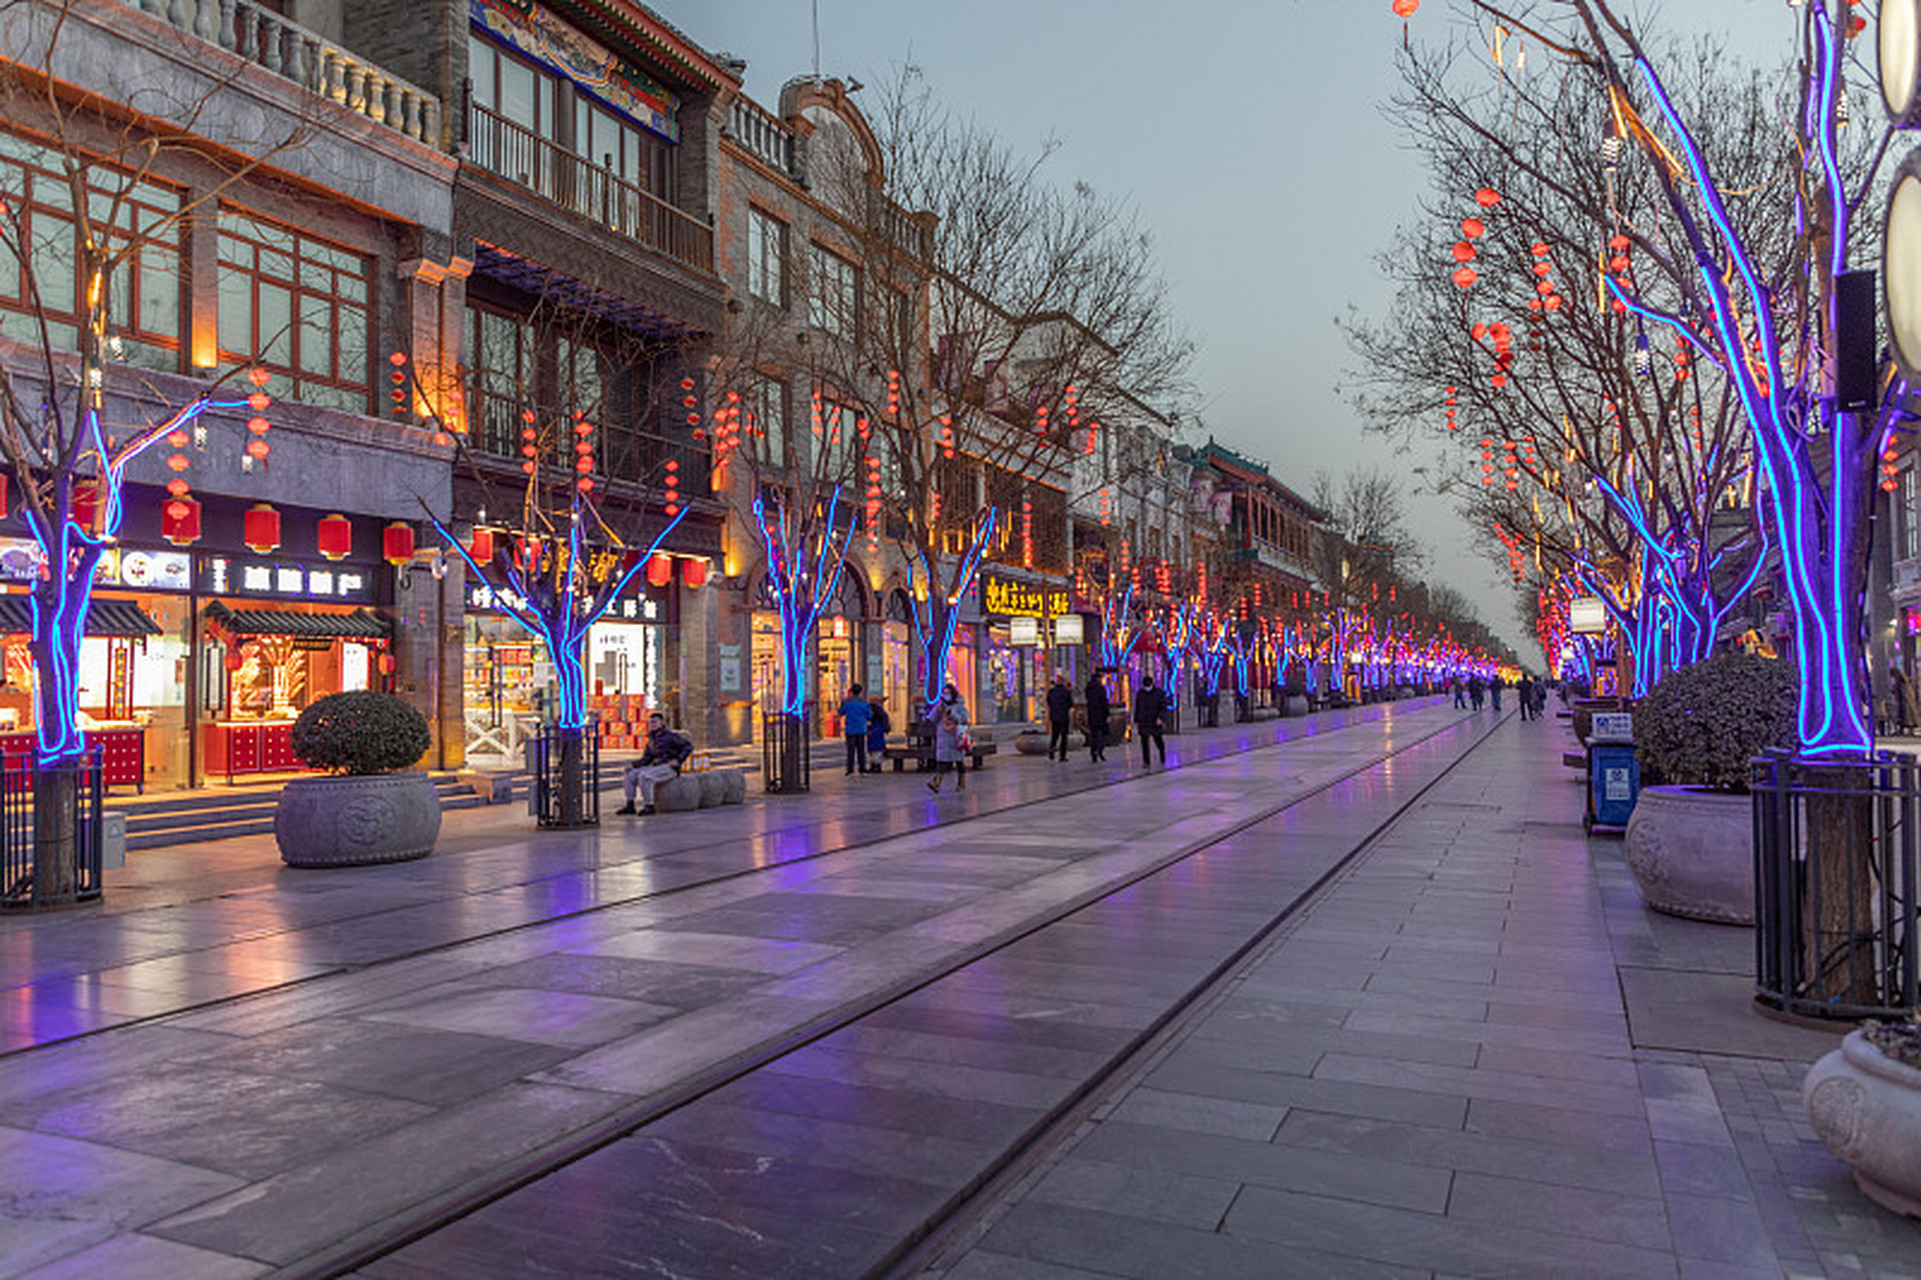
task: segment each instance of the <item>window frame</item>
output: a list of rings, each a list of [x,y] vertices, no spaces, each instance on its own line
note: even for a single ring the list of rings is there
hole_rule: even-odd
[[[818,242],[811,242],[809,312],[808,317],[810,326],[824,333],[850,342],[858,340],[859,322],[860,269],[857,264]],[[835,298],[828,295],[829,267],[834,268]]]
[[[788,308],[787,267],[790,226],[785,220],[758,206],[750,204],[748,211],[746,269],[748,294],[783,310]]]
[[[346,245],[312,235],[240,206],[222,204],[217,213],[215,270],[217,279],[216,345],[221,366],[258,365],[293,384],[291,393],[279,393],[285,398],[366,415],[372,414],[377,314],[373,257]],[[266,344],[275,339],[262,333],[262,285],[283,290],[287,295],[286,358],[276,359]],[[230,276],[246,278],[250,350],[242,351],[229,344]],[[328,318],[328,369],[325,373],[307,367],[307,303],[323,309]],[[358,311],[361,322],[361,366],[358,380],[346,374],[343,311]],[[266,274],[260,258],[268,252],[287,259],[293,265],[283,277]],[[244,237],[235,224],[267,229],[283,240]],[[342,282],[358,279],[362,293],[358,300],[342,295]],[[249,262],[229,256],[229,244],[236,241],[248,246]],[[322,271],[329,277],[326,285],[315,283]],[[309,256],[314,251],[345,261],[329,261],[327,256]]]

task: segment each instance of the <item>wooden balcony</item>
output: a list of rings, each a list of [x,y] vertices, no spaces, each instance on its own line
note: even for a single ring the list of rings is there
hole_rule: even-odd
[[[475,103],[468,108],[468,161],[522,187],[545,200],[681,264],[710,275],[714,267],[714,235],[712,227],[605,168]]]

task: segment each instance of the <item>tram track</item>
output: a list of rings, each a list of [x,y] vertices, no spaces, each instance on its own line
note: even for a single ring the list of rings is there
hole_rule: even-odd
[[[1227,982],[1272,942],[1277,933],[1505,722],[1454,720],[1411,741],[1394,745],[1305,791],[1261,809],[1128,874],[1068,898],[1004,931],[948,956],[935,968],[905,975],[700,1072],[694,1072],[644,1100],[532,1152],[511,1166],[387,1219],[279,1271],[283,1277],[338,1277],[373,1266],[642,1131],[728,1085],[819,1042],[1115,897],[1447,735],[1472,733],[1472,739],[1269,919],[1204,974],[952,1195],[946,1203],[861,1274],[874,1278],[917,1274],[1066,1133],[1070,1133],[1109,1090],[1146,1060]],[[972,817],[993,816],[1043,801],[1033,800]]]
[[[895,829],[882,828],[805,852],[770,856],[737,869],[544,914],[534,918],[356,962],[343,962],[322,971],[204,1000],[187,1001],[158,1012],[136,1015],[0,1052],[0,1063],[104,1034],[190,1015],[206,1014],[391,965],[445,953],[477,943],[504,939],[534,929],[652,902],[894,840],[927,827],[905,826]],[[138,957],[139,961],[188,958],[232,945],[298,938],[303,931],[368,926],[420,907],[417,900],[288,929],[246,931],[215,946],[165,951]],[[1175,766],[1177,770],[1365,728],[1404,704],[1388,703],[1359,708],[1335,722],[1304,724],[1301,731],[1267,741],[1232,747]],[[1020,797],[935,822],[942,827],[988,818],[1106,788],[1132,784],[1144,775],[1107,775],[1036,796]],[[600,873],[605,867],[574,867],[497,883],[460,895],[477,900]],[[800,822],[759,833],[748,844],[770,851],[834,823]],[[738,839],[718,839],[642,853],[628,862],[637,863],[738,848]],[[45,976],[62,983],[86,976],[85,969],[67,969]],[[31,982],[3,990],[31,992]],[[214,893],[178,905],[226,896]]]

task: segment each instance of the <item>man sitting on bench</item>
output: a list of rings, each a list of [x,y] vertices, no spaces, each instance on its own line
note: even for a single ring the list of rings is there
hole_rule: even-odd
[[[650,713],[646,748],[639,760],[628,766],[623,775],[624,805],[615,812],[622,815],[636,814],[635,793],[638,785],[642,799],[641,816],[656,813],[654,801],[656,785],[679,775],[682,766],[692,753],[693,745],[687,737],[668,729],[662,712]]]

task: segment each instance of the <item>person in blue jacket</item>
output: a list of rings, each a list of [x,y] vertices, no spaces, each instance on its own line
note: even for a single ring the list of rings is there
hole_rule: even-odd
[[[864,773],[868,770],[868,735],[872,713],[872,706],[863,695],[863,686],[857,682],[850,686],[848,694],[839,709],[846,745],[846,775],[851,776],[858,770]]]

